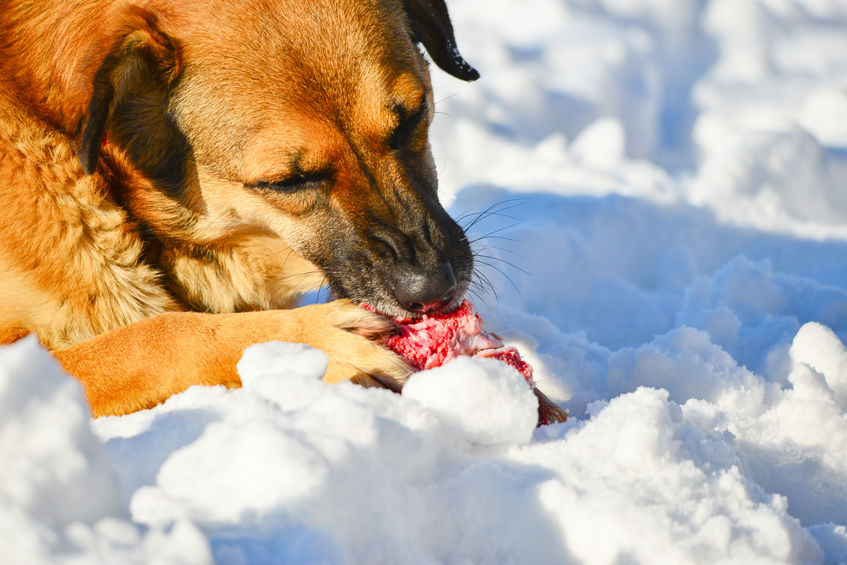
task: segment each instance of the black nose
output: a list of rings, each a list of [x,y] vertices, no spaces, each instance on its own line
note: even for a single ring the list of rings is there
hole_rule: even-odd
[[[424,313],[438,310],[448,305],[455,295],[456,289],[456,279],[452,267],[449,263],[444,263],[434,271],[418,267],[403,269],[398,272],[393,285],[394,295],[402,307],[409,311],[417,313]]]

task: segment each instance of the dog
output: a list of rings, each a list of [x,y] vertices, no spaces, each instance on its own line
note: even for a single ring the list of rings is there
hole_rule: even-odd
[[[435,109],[425,50],[436,65],[461,80],[475,80],[479,74],[460,56],[444,0],[142,0],[6,0],[0,4],[0,344],[34,333],[67,371],[82,383],[94,416],[124,414],[153,406],[193,385],[241,386],[235,366],[247,345],[275,340],[300,342],[322,349],[329,358],[325,379],[398,388],[409,375],[410,367],[380,342],[395,329],[388,319],[358,307],[361,302],[388,316],[414,317],[456,306],[469,286],[474,263],[468,240],[438,201],[436,173],[428,142],[428,128]],[[299,295],[328,283],[335,300],[296,308]]]

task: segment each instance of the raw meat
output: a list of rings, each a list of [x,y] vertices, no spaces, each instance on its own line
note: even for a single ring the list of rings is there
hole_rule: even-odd
[[[520,355],[514,347],[505,346],[499,336],[483,331],[483,321],[474,311],[471,303],[465,299],[458,308],[448,313],[436,315],[425,315],[419,319],[395,319],[399,332],[386,339],[386,345],[404,358],[417,370],[429,369],[440,366],[461,355],[494,358],[511,365],[521,373],[538,398],[539,402],[539,425],[564,421],[568,415],[535,387],[532,368]]]

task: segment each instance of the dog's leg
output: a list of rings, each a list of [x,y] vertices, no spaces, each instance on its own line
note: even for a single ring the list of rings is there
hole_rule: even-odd
[[[401,359],[380,345],[378,340],[395,329],[391,323],[346,301],[336,301],[331,303],[284,310],[230,314],[209,314],[190,312],[178,312],[162,314],[99,336],[90,340],[53,352],[63,367],[83,384],[94,416],[123,414],[153,406],[194,385],[222,385],[232,388],[242,385],[235,368],[245,348],[252,344],[276,340],[305,343],[324,350],[330,359],[324,379],[330,382],[346,380],[367,381],[372,374],[379,382],[402,383],[411,371]]]

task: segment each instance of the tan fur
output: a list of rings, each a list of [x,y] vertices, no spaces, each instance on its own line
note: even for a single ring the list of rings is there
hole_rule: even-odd
[[[0,142],[4,149],[0,163],[0,226],[3,236],[0,251],[0,263],[3,267],[2,317],[37,333],[44,344],[52,348],[77,342],[165,311],[177,309],[176,301],[161,286],[158,273],[141,262],[142,242],[123,211],[106,197],[107,188],[102,177],[82,175],[68,139],[57,132],[49,130],[16,108],[4,94],[0,94]]]
[[[435,179],[424,130],[432,114],[432,97],[425,63],[410,39],[402,2],[357,1],[229,0],[209,2],[94,0],[6,0],[0,4],[0,342],[10,342],[32,332],[84,386],[94,415],[119,414],[149,407],[194,384],[241,386],[234,366],[248,345],[277,339],[307,343],[324,350],[330,358],[326,381],[352,380],[371,385],[370,376],[403,382],[410,368],[378,342],[393,327],[386,320],[344,300],[290,310],[300,293],[324,283],[325,274],[305,258],[331,229],[352,229],[372,213],[388,215],[383,196],[358,194],[356,187],[376,183],[404,188],[412,184],[406,169],[410,158],[422,179]],[[124,96],[145,96],[154,103],[168,99],[174,120],[189,147],[178,197],[161,189],[140,162],[147,154],[156,163],[156,136],[170,135],[168,117],[142,117],[136,150],[114,138],[87,140],[95,151],[92,175],[81,166],[92,109],[103,92],[115,94],[104,102],[109,120]],[[283,179],[296,168],[332,167],[336,187],[325,206],[336,214],[334,221],[311,213],[316,195],[281,196],[248,189],[251,183]],[[386,148],[386,140],[398,123],[395,107],[411,113],[426,100],[429,107],[422,126],[410,138],[405,158]],[[268,29],[284,29],[288,35],[268,38]]]

